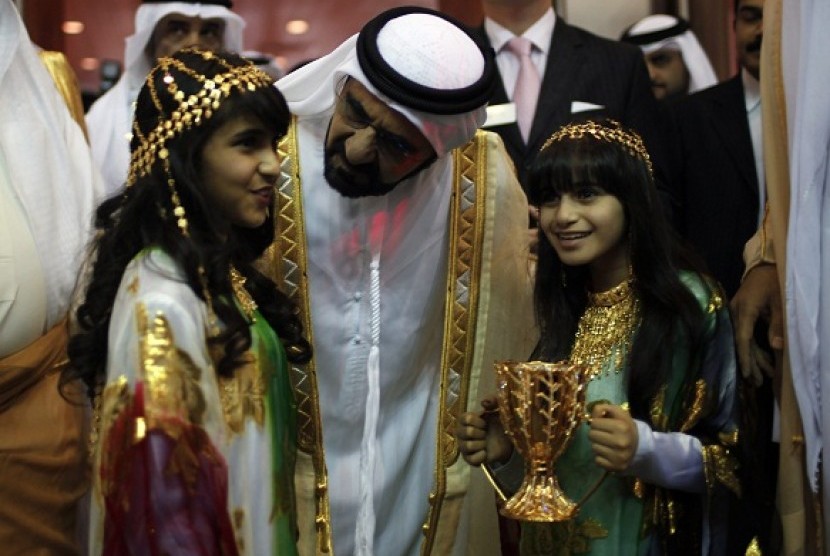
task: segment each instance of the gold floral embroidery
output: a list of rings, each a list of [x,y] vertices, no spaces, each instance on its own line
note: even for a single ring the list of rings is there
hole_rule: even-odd
[[[249,322],[254,323],[256,320],[254,315],[257,305],[252,296],[245,287],[247,278],[240,273],[234,266],[230,266],[230,278],[232,289],[242,311]]]
[[[758,537],[754,537],[750,543],[747,547],[744,556],[763,556],[763,554],[758,541]]]
[[[139,286],[139,280],[138,276],[134,276],[127,286],[127,291],[132,294],[134,295],[138,292]]]
[[[687,432],[695,426],[703,415],[707,413],[711,405],[712,399],[708,398],[709,391],[707,387],[706,383],[703,379],[699,379],[695,382],[694,389],[694,396],[689,405],[685,408],[686,412],[686,416],[679,430],[681,432]]]
[[[237,434],[242,432],[246,419],[252,419],[260,427],[264,426],[265,414],[265,404],[266,386],[257,359],[249,352],[246,363],[235,371],[231,378],[221,377],[219,381],[220,397],[224,417],[229,430]]]
[[[737,472],[738,464],[736,459],[725,446],[718,445],[708,445],[703,447],[702,451],[706,484],[709,490],[713,489],[717,481],[739,496],[741,495],[741,486],[737,476]]]
[[[136,312],[139,337],[140,374],[145,386],[145,409],[147,429],[162,428],[173,438],[179,438],[180,431],[174,423],[188,422],[198,425],[202,425],[205,412],[205,400],[198,383],[201,372],[187,353],[177,347],[167,319],[161,311],[156,312],[150,319],[146,305],[139,303]]]
[[[238,550],[239,550],[240,554],[245,552],[244,534],[245,518],[245,509],[238,507],[234,509],[232,514],[233,518],[233,525],[235,532],[235,538]]]
[[[664,407],[666,392],[667,390],[664,384],[657,392],[652,401],[650,408],[650,413],[651,421],[656,431],[666,431],[668,427],[668,419],[664,412]]]
[[[718,290],[714,290],[711,295],[709,302],[706,309],[709,314],[713,313],[723,308],[724,303],[724,299],[722,293]]]
[[[609,532],[600,522],[591,518],[583,520],[572,520],[565,522],[550,524],[542,524],[532,523],[524,526],[522,532],[522,553],[528,555],[538,555],[567,556],[591,553],[593,541],[608,537]]]
[[[110,468],[109,462],[115,451],[114,447],[110,445],[108,434],[119,415],[132,403],[133,398],[127,378],[122,375],[107,385],[102,392],[95,400],[98,407],[98,415],[94,420],[97,424],[97,429],[92,428],[90,441],[95,447],[94,456],[97,468]],[[112,476],[107,474],[100,476],[96,473],[96,480],[101,479],[98,494],[105,495],[113,491]]]

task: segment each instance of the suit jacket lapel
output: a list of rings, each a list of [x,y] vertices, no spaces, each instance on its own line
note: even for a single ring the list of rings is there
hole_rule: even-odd
[[[556,128],[555,122],[567,122],[570,118],[571,93],[574,82],[578,82],[583,60],[581,49],[581,42],[571,26],[564,22],[561,18],[557,18],[550,46],[539,97],[528,143],[528,147],[535,151],[539,149],[546,139],[548,134]]]
[[[728,81],[723,95],[713,99],[713,112],[715,116],[712,120],[713,126],[722,139],[725,149],[733,160],[747,187],[751,189],[757,199],[758,181],[756,170],[752,142],[747,118],[743,87],[740,75]]]

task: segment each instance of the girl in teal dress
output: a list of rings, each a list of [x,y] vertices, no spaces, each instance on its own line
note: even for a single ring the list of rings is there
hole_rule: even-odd
[[[719,286],[683,260],[664,221],[648,155],[639,136],[612,121],[571,124],[554,133],[543,146],[528,176],[531,202],[541,208],[534,308],[542,337],[532,358],[547,361],[567,360],[590,365],[594,374],[586,390],[591,422],[580,425],[566,451],[554,464],[562,489],[577,500],[607,473],[596,492],[583,503],[576,518],[560,523],[522,523],[520,547],[522,555],[702,555],[725,553],[725,516],[729,498],[741,490],[736,474],[736,428],[735,360],[731,325]],[[470,464],[488,464],[507,491],[516,490],[524,469],[492,411],[494,401],[484,401],[485,412],[463,414],[457,431],[463,456]]]
[[[82,378],[94,405],[91,441],[93,478],[89,541],[89,554],[253,554],[289,556],[297,553],[293,479],[296,450],[295,408],[286,361],[306,362],[312,354],[291,302],[252,265],[274,241],[272,209],[280,174],[275,142],[286,132],[290,116],[285,102],[268,76],[237,55],[187,49],[161,60],[148,76],[137,100],[131,145],[132,160],[125,189],[99,207],[84,300],[76,312],[79,329],[68,344],[71,363],[64,379]]]

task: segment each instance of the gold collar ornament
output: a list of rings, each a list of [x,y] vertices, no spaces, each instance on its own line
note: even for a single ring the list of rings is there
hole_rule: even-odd
[[[601,372],[610,358],[614,357],[614,367],[617,373],[621,371],[631,347],[633,337],[640,320],[640,302],[632,287],[634,278],[629,279],[611,289],[604,292],[588,294],[588,306],[579,321],[570,360],[575,363],[590,365],[595,368],[597,373]]]
[[[254,313],[257,308],[257,304],[251,295],[245,287],[246,279],[235,267],[230,266],[230,277],[232,289],[235,297],[243,313],[251,324],[255,323],[256,319]]]

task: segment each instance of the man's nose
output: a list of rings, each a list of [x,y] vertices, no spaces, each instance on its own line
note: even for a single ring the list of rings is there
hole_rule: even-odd
[[[377,158],[377,153],[375,141],[376,135],[374,128],[367,126],[366,127],[355,131],[345,142],[344,149],[346,157],[350,164],[357,165],[373,162]]]
[[[652,83],[654,83],[658,74],[657,70],[656,69],[653,64],[647,62],[647,66],[649,77]]]

